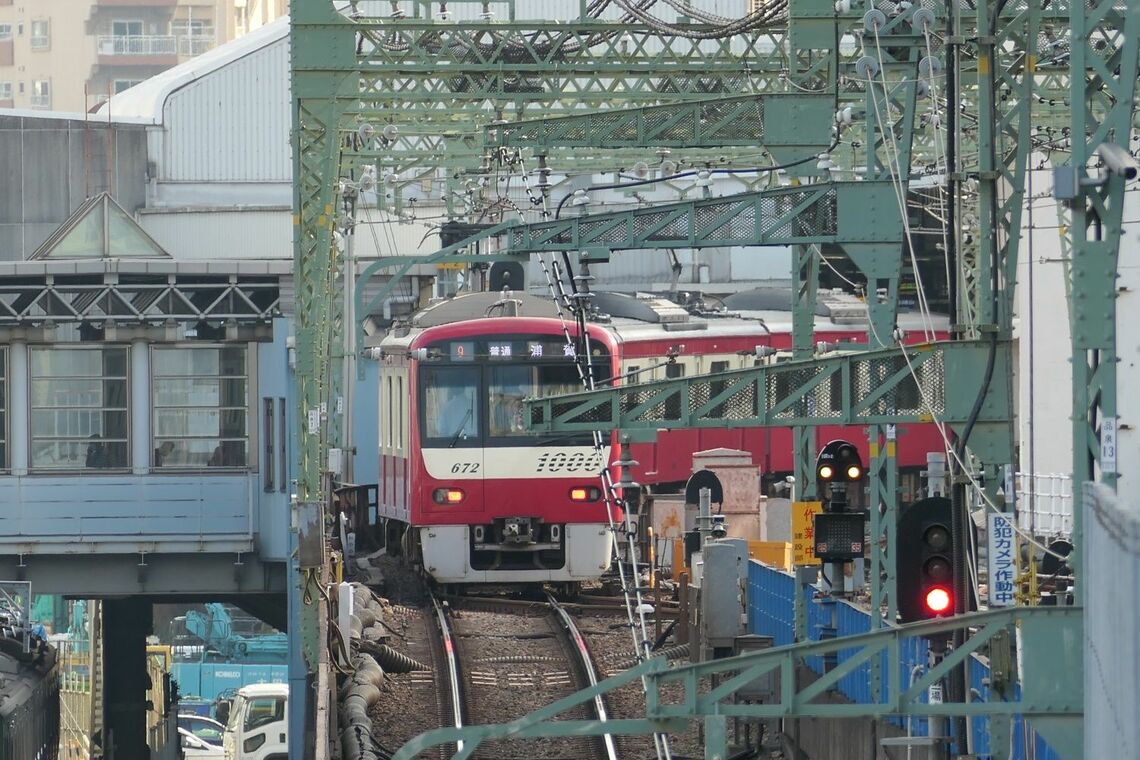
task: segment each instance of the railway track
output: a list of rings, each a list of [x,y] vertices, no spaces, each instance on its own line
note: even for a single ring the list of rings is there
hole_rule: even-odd
[[[433,595],[431,599],[435,624],[432,628],[432,661],[440,726],[453,726],[460,729],[464,724],[464,716],[462,686],[458,658],[456,654],[455,642],[444,606]],[[439,756],[445,760],[463,749],[463,741],[455,744],[439,746]]]
[[[552,702],[597,683],[597,670],[585,639],[570,613],[551,596],[545,603],[534,602],[502,604],[502,599],[471,603],[468,598],[456,608],[433,597],[434,627],[432,654],[440,726],[454,726],[501,723],[524,715],[540,705]],[[549,758],[618,760],[615,737],[608,736],[553,738],[483,743],[473,756],[499,759],[544,757]],[[563,714],[560,718],[607,720],[605,701],[598,698]],[[449,757],[459,747],[440,747],[440,757]]]

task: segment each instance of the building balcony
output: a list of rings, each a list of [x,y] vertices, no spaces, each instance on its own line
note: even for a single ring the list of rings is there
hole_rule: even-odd
[[[126,65],[174,64],[177,58],[185,58],[197,56],[213,48],[216,43],[215,35],[106,35],[97,37],[97,50],[100,64]]]
[[[178,55],[181,57],[192,57],[200,55],[215,47],[216,43],[216,39],[214,35],[184,35],[177,38]]]
[[[30,107],[36,109],[51,109],[51,99],[50,95],[38,95],[32,94],[30,97]]]
[[[106,35],[97,37],[97,51],[99,65],[173,65],[177,63],[178,51],[178,38],[171,35]]]
[[[97,37],[97,49],[100,56],[136,56],[175,55],[177,50],[177,38],[169,35],[107,35]]]
[[[161,7],[172,7],[178,5],[178,0],[96,0],[96,5],[104,7],[136,7],[143,6],[152,7],[156,6]]]

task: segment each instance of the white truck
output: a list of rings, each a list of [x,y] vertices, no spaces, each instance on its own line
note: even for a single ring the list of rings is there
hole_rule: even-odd
[[[231,706],[223,738],[225,760],[287,760],[288,752],[287,714],[288,694],[288,685],[280,683],[250,685],[240,688]]]

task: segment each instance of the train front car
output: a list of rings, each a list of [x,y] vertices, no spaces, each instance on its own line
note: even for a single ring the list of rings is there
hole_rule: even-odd
[[[389,544],[402,529],[401,549],[420,560],[430,577],[443,584],[575,583],[599,577],[610,565],[610,542],[599,474],[609,455],[609,447],[597,452],[588,433],[545,437],[528,434],[522,422],[522,399],[581,390],[580,374],[557,319],[521,316],[481,318],[434,326],[408,336],[404,362],[391,361],[393,375],[405,364],[410,409],[403,488],[382,486],[380,511],[397,526],[388,531]],[[610,377],[614,368],[612,339],[602,330],[591,326],[591,355],[600,376]],[[406,493],[407,511],[401,511],[393,501]],[[382,369],[382,398],[387,380]]]

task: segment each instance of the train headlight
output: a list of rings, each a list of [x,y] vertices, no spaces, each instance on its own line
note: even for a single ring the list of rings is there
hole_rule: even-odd
[[[434,502],[445,505],[453,505],[461,503],[465,498],[465,493],[462,489],[454,488],[438,488],[433,491],[432,496]]]
[[[601,497],[601,492],[599,488],[592,486],[573,487],[570,491],[570,500],[574,502],[591,502],[598,501]]]

